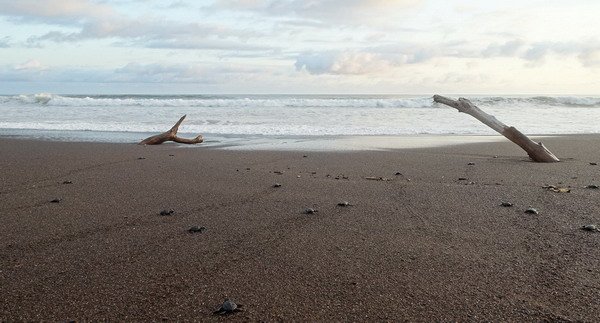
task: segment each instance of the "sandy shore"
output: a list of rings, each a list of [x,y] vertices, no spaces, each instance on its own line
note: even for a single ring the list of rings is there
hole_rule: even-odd
[[[556,164],[530,163],[522,151],[510,143],[480,144],[382,152],[251,152],[208,149],[182,149],[175,145],[151,147],[123,144],[67,143],[0,139],[0,320],[219,320],[212,313],[226,297],[243,304],[244,311],[228,316],[228,320],[351,321],[482,321],[597,320],[600,309],[600,234],[580,230],[581,225],[600,222],[600,191],[583,187],[600,183],[600,166],[589,165],[600,160],[600,135],[545,138],[546,145],[564,161]],[[555,193],[542,188],[543,184],[571,188],[571,193]],[[187,233],[188,228],[195,225],[207,228],[203,233]],[[301,213],[308,207],[319,210],[313,216]],[[528,207],[539,209],[539,215],[524,214]],[[174,209],[172,216],[159,216],[162,209]],[[346,200],[353,206],[341,207],[336,203]],[[385,177],[390,181],[370,180],[366,177]],[[513,207],[498,206],[503,201],[514,203]]]

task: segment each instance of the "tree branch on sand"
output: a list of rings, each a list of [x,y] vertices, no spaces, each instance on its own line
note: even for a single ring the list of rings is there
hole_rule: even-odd
[[[532,160],[536,162],[559,162],[559,159],[552,153],[541,143],[537,143],[533,141],[514,127],[510,127],[499,121],[493,116],[486,113],[471,103],[468,99],[462,98],[455,100],[438,95],[434,95],[433,101],[447,105],[456,109],[460,112],[468,114],[472,116],[483,123],[504,136],[527,152],[527,153]]]
[[[179,143],[187,144],[191,144],[202,143],[203,139],[202,135],[198,135],[197,137],[190,139],[177,137],[177,132],[180,125],[183,121],[187,115],[183,115],[179,120],[171,129],[166,132],[147,138],[141,141],[138,145],[157,145],[167,141],[173,141]]]

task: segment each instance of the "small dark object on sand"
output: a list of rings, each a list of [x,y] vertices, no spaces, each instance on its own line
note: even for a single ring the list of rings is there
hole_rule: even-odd
[[[69,180],[65,180],[67,181],[63,181],[62,184],[72,184],[73,182]]]
[[[475,163],[474,162],[470,162],[466,165],[475,165]]]
[[[317,210],[312,208],[308,208],[304,210],[304,214],[313,214],[319,211]]]
[[[173,154],[169,154],[170,157],[176,156]]]
[[[592,189],[599,189],[600,187],[600,186],[593,184],[585,186],[585,188]]]
[[[175,211],[171,209],[169,210],[164,210],[160,211],[160,215],[163,216],[167,216],[172,215],[176,212]]]
[[[307,158],[308,156],[307,155],[303,155],[303,158]]]
[[[525,210],[525,213],[531,214],[535,214],[536,215],[540,213],[536,210],[538,209],[533,208],[529,208]]]
[[[364,178],[368,180],[381,181],[391,181],[394,179],[382,177],[366,177]],[[344,177],[344,179],[347,179],[347,177]]]
[[[278,183],[277,183],[273,184],[274,189],[275,188],[278,188],[282,186],[282,184]]]
[[[62,199],[56,198],[52,200],[51,199],[50,203],[60,203]]]
[[[461,177],[458,178],[459,181],[463,181],[467,180],[467,178]]]
[[[594,166],[598,164],[595,162],[590,162],[589,164]]]
[[[500,205],[503,207],[512,207],[513,205],[513,203],[507,202],[502,202]]]
[[[202,233],[207,229],[204,227],[193,226],[188,229],[189,234],[190,233]]]
[[[339,202],[337,205],[342,207],[353,206],[347,201],[341,201],[343,202]]]
[[[144,157],[139,157],[136,159],[141,160],[147,159]]]
[[[237,304],[231,300],[230,299],[226,299],[220,307],[220,308],[213,312],[214,315],[227,315],[232,314],[236,312],[240,312],[241,310],[240,308],[244,305],[240,304]]]
[[[600,230],[596,225],[592,224],[587,224],[589,225],[584,225],[584,226],[580,228],[583,230],[593,232],[600,232]]]
[[[399,176],[403,174],[400,172],[396,172],[394,175]]]

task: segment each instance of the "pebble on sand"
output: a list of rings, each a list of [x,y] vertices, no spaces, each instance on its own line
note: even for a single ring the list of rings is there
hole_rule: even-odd
[[[318,210],[311,208],[306,208],[303,213],[306,214],[313,214],[317,212],[318,212]]]
[[[275,188],[278,188],[282,186],[282,184],[278,183],[277,183],[273,184],[274,189]]]
[[[512,207],[514,204],[510,202],[502,202],[500,205],[503,207]]]
[[[63,199],[57,198],[54,199],[49,202],[52,203],[60,203],[62,200]]]
[[[63,181],[62,184],[72,184],[73,182],[69,180],[65,180],[67,181]]]
[[[571,190],[569,188],[559,187],[558,187],[554,185],[546,185],[541,187],[543,188],[553,192],[560,193],[570,193]]]
[[[525,210],[525,213],[531,214],[535,214],[535,215],[539,214],[538,210],[534,208],[529,208]]]
[[[585,188],[592,189],[599,189],[600,187],[600,186],[593,184],[585,186]]]
[[[347,201],[343,201],[341,202],[340,202],[336,205],[343,207],[351,206],[351,204]]]

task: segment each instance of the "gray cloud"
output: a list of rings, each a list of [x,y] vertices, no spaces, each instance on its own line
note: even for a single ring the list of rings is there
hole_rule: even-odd
[[[583,65],[587,67],[600,66],[600,45],[598,48],[586,50],[579,54],[578,57],[583,64]]]
[[[436,46],[427,46],[411,43],[402,43],[358,49],[341,51],[307,52],[299,54],[295,57],[295,67],[297,71],[305,70],[311,74],[366,74],[382,71],[392,67],[398,67],[403,65],[423,63],[435,58],[451,57],[456,58],[474,58],[507,57],[519,58],[531,63],[542,63],[546,56],[553,54],[563,56],[573,56],[579,59],[584,66],[600,66],[600,42],[590,41],[577,43],[571,42],[558,42],[528,43],[519,39],[498,43],[492,43],[479,50],[473,48],[473,44],[461,41],[436,44]]]
[[[543,60],[548,55],[553,54],[561,56],[569,56],[574,55],[586,66],[591,66],[600,65],[597,55],[600,50],[600,42],[593,40],[588,41],[578,42],[541,42],[530,44],[524,52],[520,56],[520,57],[529,61],[538,62]]]
[[[33,21],[78,28],[76,32],[69,32],[54,30],[42,35],[32,36],[27,39],[26,46],[31,47],[42,47],[44,42],[74,42],[91,39],[121,38],[130,42],[120,42],[141,47],[190,49],[250,50],[265,50],[265,46],[249,46],[246,41],[251,38],[259,37],[263,34],[249,30],[238,29],[223,25],[196,23],[185,23],[153,17],[133,19],[119,14],[106,3],[96,3],[86,0],[75,0],[49,1],[42,2],[29,0],[17,1],[0,0],[0,15],[8,16],[18,19],[22,22]]]
[[[525,42],[519,39],[508,41],[502,44],[495,43],[488,45],[488,47],[483,50],[482,55],[484,57],[509,56],[513,56],[521,49],[525,46]]]
[[[11,47],[10,43],[10,39],[11,40],[9,36],[5,36],[5,37],[0,38],[0,48],[7,48]]]
[[[186,83],[197,84],[225,84],[229,82],[256,78],[272,72],[267,70],[242,66],[217,66],[205,64],[163,64],[159,63],[145,64],[134,62],[115,69],[80,68],[51,68],[44,66],[34,59],[21,64],[0,66],[0,81],[13,82],[50,82],[113,83],[157,83],[180,84]]]
[[[0,15],[19,18],[25,21],[36,21],[48,23],[63,24],[75,24],[87,19],[100,19],[115,16],[116,12],[109,6],[105,4],[97,3],[86,0],[37,1],[35,0],[21,0],[17,1],[9,0],[0,0]]]

